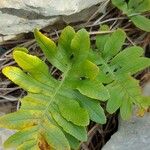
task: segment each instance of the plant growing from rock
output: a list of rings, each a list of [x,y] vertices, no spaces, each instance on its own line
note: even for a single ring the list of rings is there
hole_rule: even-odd
[[[28,50],[24,48],[16,48],[13,52],[13,57],[17,63],[22,69],[18,67],[8,66],[3,69],[3,73],[12,81],[28,92],[27,96],[23,97],[21,100],[21,106],[18,111],[4,116],[0,118],[0,126],[18,131],[6,140],[4,144],[5,147],[17,147],[18,150],[25,150],[30,149],[34,150],[43,149],[51,149],[62,150],[77,149],[81,141],[86,141],[87,137],[86,126],[89,125],[90,120],[102,124],[106,124],[106,117],[103,109],[100,105],[100,101],[107,101],[107,105],[106,109],[109,113],[113,113],[120,108],[121,116],[123,119],[127,119],[131,116],[133,103],[137,105],[141,108],[147,108],[149,105],[149,100],[144,101],[145,98],[141,96],[141,91],[137,80],[132,77],[132,75],[150,65],[150,60],[143,57],[143,49],[136,46],[126,48],[122,51],[121,49],[126,37],[126,35],[124,31],[120,29],[116,30],[112,35],[100,35],[96,37],[96,50],[92,50],[90,47],[90,40],[88,32],[84,29],[82,29],[75,33],[74,29],[68,25],[62,32],[57,45],[50,39],[41,33],[36,29],[34,33],[36,41],[41,48],[48,61],[59,70],[62,72],[60,79],[56,80],[49,71],[49,69],[45,62],[35,56],[28,54]],[[102,30],[108,30],[108,26],[102,26]]]

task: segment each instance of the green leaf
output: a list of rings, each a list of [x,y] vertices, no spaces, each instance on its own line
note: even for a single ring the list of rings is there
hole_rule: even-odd
[[[137,7],[145,0],[139,0],[133,1],[135,0],[129,0],[128,5],[129,8],[132,9]]]
[[[112,83],[108,85],[108,88],[110,92],[111,97],[110,98],[108,101],[107,106],[107,108],[106,108],[108,112],[113,113],[118,109],[120,108],[121,117],[126,120],[127,118],[128,120],[131,116],[132,108],[133,103],[139,105],[141,102],[142,96],[138,81],[134,79],[128,75],[121,75],[123,76],[118,76],[118,78]]]
[[[114,5],[119,8],[119,9],[123,11],[123,13],[127,15],[130,18],[134,25],[144,31],[150,32],[150,20],[147,18],[141,15],[141,13],[145,12],[150,10],[150,1],[148,0],[129,0],[128,2],[124,0],[112,0],[113,5]]]
[[[120,107],[122,103],[123,94],[125,93],[120,93],[120,87],[118,86],[119,87],[112,88],[110,87],[109,91],[111,96],[107,103],[106,110],[110,113],[112,114],[117,111]]]
[[[85,96],[81,95],[82,94],[75,92],[77,93],[74,93],[78,99],[77,99],[81,106],[83,106],[83,108],[86,108],[89,114],[91,120],[98,123],[103,124],[107,123],[106,122],[106,117],[103,109],[100,105],[98,101],[94,100],[91,99]]]
[[[14,147],[14,148],[18,146],[22,145],[22,143],[27,141],[28,138],[30,142],[31,140],[31,144],[36,145],[38,145],[37,141],[34,140],[35,136],[36,138],[36,133],[38,129],[37,127],[28,127],[30,128],[23,129],[23,130],[16,133],[11,136],[6,140],[8,141],[5,141],[4,146],[6,148],[10,148]]]
[[[136,9],[136,11],[141,12],[145,12],[150,10],[150,1],[148,0],[143,0],[142,4],[141,2],[140,4]]]
[[[29,75],[25,74],[22,70],[17,67],[7,66],[9,67],[5,67],[2,71],[5,76],[6,76],[15,83],[19,85],[19,86],[27,91],[34,93],[49,93],[50,95],[50,91],[48,91],[52,88],[44,84],[42,84],[39,82],[38,82]]]
[[[108,59],[114,56],[121,50],[122,46],[123,45],[125,41],[126,35],[124,31],[120,29],[119,29],[111,35],[108,39],[105,44],[104,49],[102,53],[102,54],[104,58],[108,58]]]
[[[110,36],[109,34],[103,34],[105,35],[100,35],[96,36],[96,45],[98,49],[98,50],[103,51],[104,50],[104,46],[106,42]],[[109,26],[105,25],[103,25],[100,27],[100,31],[109,31]]]
[[[55,106],[53,106],[52,110],[51,108],[52,115],[54,119],[58,124],[58,125],[62,127],[64,131],[71,135],[77,139],[81,141],[85,141],[87,140],[87,136],[86,129],[83,127],[78,126],[73,124],[74,123],[69,122],[64,118],[61,116],[59,111],[57,107]]]
[[[80,84],[77,89],[84,95],[85,95],[91,98],[103,101],[107,100],[109,98],[109,94],[107,90],[102,83],[100,83],[97,81],[89,82],[91,81],[84,79],[86,80],[83,80]]]
[[[144,51],[141,47],[137,46],[134,46],[126,48],[114,57],[111,63],[112,64],[117,64],[122,66],[122,67],[126,65],[125,61],[126,62],[127,62],[129,63],[130,61],[134,61],[134,59],[136,59],[143,55]]]
[[[124,0],[112,0],[113,5],[114,5],[125,13],[128,11],[128,7],[126,1]]]
[[[72,52],[73,57],[72,55],[73,58],[72,58],[76,63],[80,63],[85,60],[88,56],[89,51],[90,47],[90,40],[88,32],[84,29],[82,29],[78,31],[71,42],[71,47],[73,54]]]
[[[67,89],[68,92],[67,93],[63,91],[64,95],[71,98],[71,99],[75,99],[79,102],[80,106],[81,106],[88,111],[90,118],[93,121],[101,124],[105,124],[106,122],[106,117],[103,109],[100,105],[99,101],[98,101],[94,99],[92,99],[83,95],[77,91],[74,91]]]
[[[119,70],[118,73],[123,72],[121,73],[126,72],[130,72],[132,74],[136,73],[140,71],[149,66],[150,66],[150,60],[147,58],[142,58],[135,60],[132,62],[136,64],[132,64],[132,65],[127,67],[126,65],[123,69],[123,66],[121,70],[120,68],[120,72]],[[129,63],[128,65],[130,65]]]
[[[96,65],[90,61],[88,60],[84,61],[80,66],[80,77],[90,78],[88,79],[93,80],[97,77],[97,76],[99,72],[99,68],[96,66],[98,65]],[[82,71],[81,69],[82,67]]]
[[[134,79],[128,75],[120,76],[120,78],[118,75],[118,79],[116,79],[113,83],[108,85],[108,88],[110,92],[111,97],[108,101],[107,106],[107,111],[111,113],[114,113],[120,106],[121,117],[124,119],[129,119],[130,116],[131,118],[132,107],[133,103],[139,105],[142,98],[141,90],[139,86],[138,81]],[[127,110],[127,112],[125,112],[125,111],[125,106]],[[129,109],[128,107],[129,105]]]
[[[117,65],[121,67],[118,73],[120,72],[121,73],[128,73],[130,72],[132,74],[138,73],[137,72],[142,70],[147,67],[150,66],[150,59],[142,57],[144,55],[144,51],[141,47],[135,46],[130,47],[125,49],[113,58],[112,63],[111,61],[111,65]],[[129,62],[127,63],[124,62]]]
[[[21,47],[17,47],[14,49],[14,53],[16,51],[22,51],[26,53],[28,53],[28,49]]]
[[[48,84],[48,85],[55,84],[54,79],[50,76],[48,67],[43,61],[38,58],[39,57],[34,56],[24,53],[21,51],[14,51],[13,53],[13,57],[19,66],[24,69],[24,70],[29,72],[32,77],[40,82]],[[46,82],[49,81],[49,83]]]
[[[132,111],[131,110],[133,104],[140,105],[141,105],[142,96],[141,94],[141,90],[138,81],[132,78],[131,76],[139,71],[140,71],[149,66],[150,66],[150,59],[146,58],[143,57],[144,50],[142,48],[135,46],[127,48],[122,51],[121,50],[122,44],[123,46],[123,42],[125,39],[124,34],[125,33],[116,31],[117,33],[118,34],[113,33],[113,37],[111,42],[107,40],[104,47],[105,48],[107,44],[107,42],[109,43],[109,47],[114,49],[115,50],[107,53],[103,50],[101,51],[101,55],[99,55],[99,61],[97,61],[97,65],[99,66],[100,71],[98,76],[97,77],[98,81],[100,81],[103,83],[107,84],[106,88],[108,89],[110,96],[107,103],[106,108],[109,113],[113,113],[117,110],[120,109],[121,113],[121,116],[125,118],[122,119],[126,119],[130,117]],[[128,110],[127,114],[125,114],[124,107],[129,107]],[[123,40],[117,40],[120,36],[117,35],[121,33],[122,39]],[[117,45],[117,42],[119,42],[118,47],[113,45]],[[129,103],[124,103],[127,101]],[[115,49],[117,48],[118,50]]]
[[[38,146],[37,144],[36,146],[36,142],[38,141],[34,140],[28,140],[30,141],[26,141],[17,148],[17,150],[29,150],[27,149],[34,150],[40,150]]]
[[[43,94],[38,94],[28,93],[28,95],[22,98],[21,101],[23,104],[21,108],[23,110],[37,110],[38,107],[38,109],[42,109],[44,108],[45,110],[45,105],[50,101],[50,97]],[[30,103],[31,105],[28,104]]]
[[[66,59],[69,59],[71,57],[72,53],[71,47],[71,43],[75,35],[75,32],[73,28],[69,26],[68,26],[62,30],[58,43],[58,47],[59,45],[62,49],[62,54],[63,52],[64,56],[66,56]]]
[[[64,118],[68,119],[67,120],[72,122],[77,125],[81,126],[85,126],[89,124],[89,117],[87,111],[79,106],[78,102],[74,100],[72,100],[69,98],[61,96],[60,96],[56,98],[59,98],[59,101],[57,102],[59,109],[59,110]]]
[[[131,20],[134,24],[136,26],[142,30],[149,32],[150,32],[150,19],[147,18],[141,15],[138,15],[130,17]]]
[[[120,112],[121,116],[124,120],[126,120],[130,118],[132,114],[132,104],[130,100],[128,99],[124,99],[120,108]]]
[[[76,139],[68,134],[65,134],[65,135],[67,138],[71,147],[71,148],[75,150],[79,148],[79,146],[80,142]]]
[[[50,39],[48,38],[36,29],[35,30],[34,32],[35,38],[38,44],[42,50],[44,54],[50,63],[62,71],[66,70],[65,69],[65,66],[66,62],[64,62],[64,61],[61,55],[60,55],[55,43]]]
[[[69,75],[65,82],[65,84],[69,87],[76,89],[77,89],[80,84],[82,81],[82,79],[89,79],[92,83],[92,80],[94,80],[98,74],[99,72],[99,68],[95,64],[88,60],[86,60],[79,65],[73,65],[69,72]]]
[[[44,133],[42,133],[44,137],[50,146],[55,149],[60,150],[70,150],[69,142],[68,141],[63,133],[58,127],[53,125],[48,122],[44,123],[43,124],[44,131],[41,131]]]
[[[135,0],[137,1],[133,0],[130,0],[128,4],[129,9],[133,9],[134,11],[135,12],[140,13],[141,12],[145,12],[150,10],[150,1],[148,0]]]
[[[100,63],[99,62],[99,58],[101,55],[99,51],[97,50],[93,50],[91,49],[89,53],[88,59],[92,62],[96,64]],[[100,49],[99,48],[99,50],[100,50]]]
[[[26,111],[19,110],[19,111],[12,113],[6,115],[1,117],[0,120],[0,127],[4,127],[10,129],[15,129],[20,130],[26,128],[27,128],[34,125],[35,124],[37,124],[39,116],[40,115],[42,114],[38,112]]]
[[[146,109],[150,107],[150,96],[144,96],[142,100],[141,101],[141,106]]]

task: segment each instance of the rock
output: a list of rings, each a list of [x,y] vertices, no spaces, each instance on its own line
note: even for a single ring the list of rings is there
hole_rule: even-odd
[[[15,133],[14,131],[6,129],[1,128],[0,131],[0,150],[4,150],[3,145],[3,144],[11,135]],[[15,150],[12,148],[10,149],[8,150]]]
[[[102,150],[150,150],[150,116],[147,112],[144,117],[139,117],[133,116],[133,118],[129,121],[124,121],[120,120],[120,123],[118,131],[116,132],[106,144],[103,148]]]
[[[76,13],[78,13],[82,10],[88,8],[101,2],[108,1],[106,0],[66,0],[68,1],[60,0],[38,0],[40,1],[34,0],[26,0],[22,1],[18,0],[1,0],[0,3],[0,18],[1,22],[0,27],[0,34],[5,35],[15,34],[24,33],[30,31],[32,31],[33,28],[37,27],[41,28],[46,26],[52,24],[61,18],[63,18],[59,16],[65,16],[65,19],[67,19],[66,16],[72,15]],[[78,20],[82,20],[82,15],[77,15],[79,16],[75,19],[81,18]],[[87,15],[88,15],[90,11],[88,11]],[[83,18],[85,15],[84,13]]]
[[[150,96],[150,80],[148,83],[147,82],[143,88],[143,94],[146,96]]]
[[[77,13],[67,16],[63,16],[62,19],[62,20],[68,24],[71,23],[75,23],[76,22],[88,20],[90,17],[91,16],[94,14],[97,9],[97,6],[92,6],[92,7],[85,9]]]
[[[1,11],[5,13],[6,12],[11,12],[20,15],[22,15],[16,12],[14,12],[20,9],[23,16],[25,16],[27,17],[28,12],[36,13],[37,17],[40,15],[44,17],[51,16],[66,15],[70,15],[78,12],[84,9],[93,6],[91,5],[95,5],[104,0],[92,0],[94,1],[86,0],[66,0],[68,1],[60,0],[39,0],[37,3],[37,0],[26,0],[22,1],[18,0],[2,0],[4,1],[0,1],[0,5]],[[34,17],[30,15],[30,18]]]
[[[11,35],[5,36],[1,35],[3,36],[0,36],[0,44],[3,44],[3,42],[16,38],[16,36],[15,35]]]
[[[49,24],[53,24],[55,22],[60,18],[58,17],[54,17],[50,19],[41,19],[40,17],[36,19],[24,18],[20,16],[20,17],[14,14],[15,15],[12,15],[8,13],[2,13],[0,8],[0,18],[1,22],[0,27],[0,34],[5,35],[13,35],[21,33],[26,33],[30,31],[34,28],[36,27],[40,28],[44,27]],[[19,14],[19,9],[18,12]],[[30,15],[29,13],[28,15]],[[8,19],[9,18],[11,19]]]
[[[129,121],[124,121],[120,119],[119,127],[118,130],[111,138],[102,149],[103,150],[150,150],[150,115],[148,112],[142,117],[138,117],[134,114],[131,120]],[[149,82],[144,86],[143,91],[143,95],[148,96],[150,96],[150,82]],[[135,111],[136,113],[136,108]]]
[[[3,146],[4,140],[5,142],[7,138],[13,134],[14,134],[14,131],[2,128],[0,128],[0,150],[4,150]],[[5,114],[0,112],[0,116],[4,115]],[[8,149],[11,150],[15,150],[13,149]]]

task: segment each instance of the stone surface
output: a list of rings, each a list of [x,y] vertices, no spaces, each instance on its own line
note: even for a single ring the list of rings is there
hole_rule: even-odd
[[[119,129],[118,130],[111,138],[102,149],[103,150],[150,150],[150,113],[148,112],[143,116],[145,117],[138,117],[134,114],[131,120],[129,121],[124,121],[120,119]],[[148,96],[150,96],[150,82],[149,82],[144,86],[143,91],[143,95]],[[135,111],[136,113],[136,110]]]
[[[0,150],[4,150],[3,145],[4,141],[15,132],[7,129],[1,128],[0,129]],[[5,114],[0,112],[0,116],[4,115]],[[13,149],[8,149],[11,150],[15,150]]]
[[[61,18],[63,18],[59,16],[65,16],[72,15],[76,13],[78,13],[82,10],[88,8],[101,2],[108,1],[108,0],[57,0],[29,0],[22,0],[24,1],[16,0],[0,0],[0,21],[1,19],[0,28],[0,34],[4,35],[17,34],[30,31],[34,28],[37,27],[41,28],[46,26],[52,24]],[[82,15],[78,15],[78,17],[76,17],[76,20],[82,20]],[[83,18],[85,17],[85,13],[84,12]],[[88,15],[90,11],[88,11],[87,15]],[[66,16],[65,19],[67,19]],[[76,16],[71,16],[74,17]]]
[[[150,81],[146,84],[145,85],[143,88],[143,94],[146,96],[150,96]]]
[[[148,113],[144,115],[146,116],[140,118],[140,117],[133,116],[132,120],[128,121],[129,122],[120,120],[120,126],[118,130],[111,138],[106,144],[103,148],[102,150],[150,150],[150,114]]]
[[[38,18],[38,14],[44,17],[50,16],[65,15],[70,15],[78,12],[93,5],[97,4],[101,1],[104,1],[102,0],[92,0],[94,1],[88,0],[43,0],[45,1],[41,0],[37,1],[38,0],[22,0],[24,1],[16,0],[1,0],[0,3],[0,8],[2,8],[1,11],[5,13],[6,12],[10,12],[20,15],[22,14],[16,13],[15,12],[15,10],[22,10],[22,13],[24,16],[27,15],[29,11],[33,13],[37,13],[36,14]],[[32,18],[32,16],[29,17]],[[14,11],[12,10],[15,9]]]

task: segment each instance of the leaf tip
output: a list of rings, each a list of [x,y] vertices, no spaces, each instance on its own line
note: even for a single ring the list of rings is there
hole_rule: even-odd
[[[41,33],[38,28],[35,28],[34,31],[34,37],[37,38]]]
[[[72,27],[68,25],[69,26],[67,26],[62,30],[70,30],[75,32],[73,27]]]
[[[115,30],[123,36],[126,37],[126,34],[124,30],[120,28],[119,29]]]
[[[27,49],[23,47],[16,47],[15,49],[14,47],[13,53],[17,51],[19,51],[23,52],[28,53],[28,49]]]
[[[7,74],[9,71],[11,66],[8,66],[2,69],[2,73],[6,76],[7,76]]]

